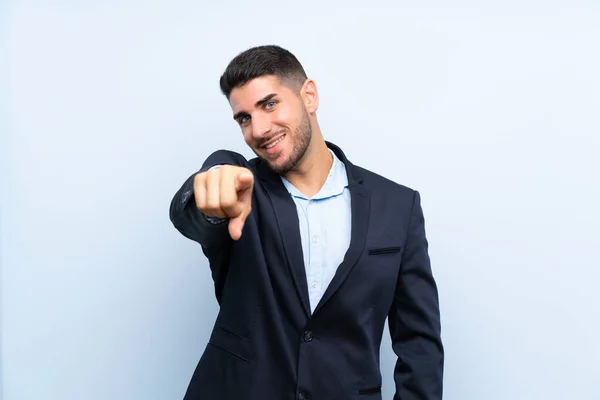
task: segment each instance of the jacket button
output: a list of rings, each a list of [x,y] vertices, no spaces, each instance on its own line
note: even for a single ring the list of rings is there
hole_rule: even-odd
[[[308,399],[307,395],[303,392],[300,392],[298,397],[299,399],[300,400],[306,400]]]
[[[303,337],[305,342],[309,342],[312,341],[313,337],[313,335],[312,331],[307,331],[304,333],[304,337]]]

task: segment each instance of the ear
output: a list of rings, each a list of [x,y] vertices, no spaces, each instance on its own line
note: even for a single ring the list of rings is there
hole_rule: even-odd
[[[317,112],[319,102],[319,98],[317,88],[315,82],[311,79],[307,79],[304,83],[301,89],[301,95],[304,105],[306,109],[309,114],[313,114]]]

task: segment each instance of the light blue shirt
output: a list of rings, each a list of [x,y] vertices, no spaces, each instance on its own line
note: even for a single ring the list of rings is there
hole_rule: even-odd
[[[349,246],[351,234],[351,201],[346,171],[344,163],[330,150],[333,157],[333,163],[326,181],[319,192],[310,199],[297,190],[289,181],[282,177],[282,181],[295,202],[298,215],[300,232],[308,287],[308,291],[311,310],[313,312],[331,281],[343,259]]]

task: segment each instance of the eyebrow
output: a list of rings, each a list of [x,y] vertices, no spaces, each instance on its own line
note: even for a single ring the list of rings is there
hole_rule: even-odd
[[[266,103],[277,95],[277,93],[271,93],[256,102],[254,106],[259,107]],[[241,112],[236,113],[233,117],[234,120],[238,120],[241,117],[250,115],[248,113],[244,111],[239,111]]]

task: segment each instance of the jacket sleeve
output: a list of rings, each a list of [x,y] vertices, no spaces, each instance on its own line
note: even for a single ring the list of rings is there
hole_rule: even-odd
[[[170,219],[175,228],[185,237],[200,244],[203,252],[208,259],[215,288],[216,299],[220,302],[223,287],[228,271],[230,250],[233,243],[228,230],[228,219],[217,220],[206,217],[196,206],[193,185],[196,174],[204,172],[217,165],[235,165],[250,168],[244,156],[230,151],[220,150],[209,156],[203,164],[200,170],[188,177],[181,187],[175,194],[170,203],[169,212]]]
[[[393,349],[398,358],[394,370],[394,377],[396,388],[395,400],[442,400],[443,383],[444,351],[441,337],[441,328],[438,293],[437,287],[432,273],[424,224],[424,218],[419,193],[415,191],[405,246],[402,258],[395,296],[393,305],[388,316],[388,320]]]

